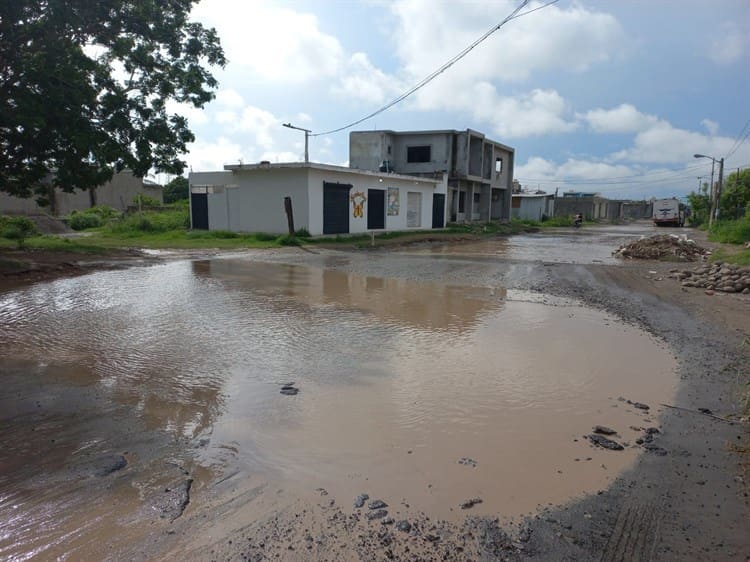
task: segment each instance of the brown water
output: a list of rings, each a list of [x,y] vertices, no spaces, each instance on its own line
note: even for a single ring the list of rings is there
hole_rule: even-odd
[[[28,413],[33,406],[5,396],[0,433],[6,445],[0,456],[0,557],[23,559],[35,553],[76,557],[101,550],[87,536],[123,541],[143,540],[135,528],[148,518],[142,505],[148,485],[161,486],[166,459],[147,447],[129,457],[128,469],[148,476],[96,486],[79,475],[61,482],[58,474],[85,449],[107,443],[107,451],[122,452],[128,441],[118,433],[133,417],[144,429],[165,432],[179,441],[194,460],[189,466],[196,481],[190,510],[199,510],[227,491],[222,479],[239,488],[260,483],[294,497],[322,488],[345,507],[360,493],[437,517],[459,518],[459,503],[475,496],[484,499],[470,513],[514,516],[600,489],[636,459],[638,447],[615,453],[592,448],[582,437],[596,424],[611,426],[629,443],[640,435],[629,426],[655,425],[657,420],[617,399],[621,396],[655,405],[670,401],[675,389],[675,361],[664,346],[640,330],[615,321],[603,313],[568,302],[540,303],[537,295],[511,299],[502,287],[473,288],[362,276],[307,267],[216,259],[100,273],[36,286],[0,295],[0,370],[23,370],[35,386],[53,382],[58,397],[91,392],[101,413],[90,423],[73,413]],[[281,396],[279,384],[294,381],[301,392],[296,396]],[[476,468],[458,463],[465,457],[476,460]]]

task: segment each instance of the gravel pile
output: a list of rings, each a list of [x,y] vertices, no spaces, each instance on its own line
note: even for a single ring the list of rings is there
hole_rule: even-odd
[[[613,252],[614,257],[633,259],[643,259],[685,261],[698,261],[711,252],[688,239],[673,235],[656,235],[647,238],[643,238],[622,246]]]
[[[750,267],[742,267],[734,264],[718,263],[702,266],[692,271],[686,270],[673,272],[672,277],[679,279],[683,287],[694,287],[730,293],[750,294]]]

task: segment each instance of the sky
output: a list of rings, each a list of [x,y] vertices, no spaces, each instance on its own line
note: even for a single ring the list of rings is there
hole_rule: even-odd
[[[174,104],[171,109],[186,116],[196,137],[185,160],[193,171],[221,170],[228,163],[303,161],[304,134],[281,126],[285,122],[312,130],[310,161],[348,166],[348,142],[350,130],[474,129],[516,150],[514,177],[528,190],[591,191],[613,198],[683,197],[711,178],[712,159],[692,157],[702,153],[718,160],[725,157],[725,174],[750,165],[750,0],[564,0],[508,22],[438,77],[403,102],[352,129],[330,134],[319,134],[347,125],[379,109],[433,72],[513,12],[522,0],[465,1],[417,0],[307,0],[203,0],[193,8],[192,18],[217,30],[229,62],[224,69],[213,69],[219,83],[215,99],[201,110]],[[547,1],[530,1],[520,13],[542,6]]]

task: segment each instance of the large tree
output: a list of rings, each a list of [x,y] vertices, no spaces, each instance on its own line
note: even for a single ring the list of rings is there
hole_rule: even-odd
[[[142,177],[151,169],[179,175],[185,167],[180,157],[194,138],[184,117],[167,111],[166,102],[172,100],[201,107],[213,98],[217,83],[207,67],[226,64],[216,32],[188,19],[194,0],[9,0],[0,2],[0,190],[28,198],[48,179],[65,191],[94,188],[111,178],[114,172],[127,168]]]
[[[720,203],[720,218],[725,219],[732,219],[741,218],[750,208],[750,168],[743,170],[739,170],[728,175],[722,191]]]

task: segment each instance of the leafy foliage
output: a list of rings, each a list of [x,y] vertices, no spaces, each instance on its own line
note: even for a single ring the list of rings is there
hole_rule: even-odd
[[[141,194],[135,195],[132,201],[133,205],[142,207],[143,208],[155,208],[161,206],[161,202],[157,199],[153,197],[147,195]]]
[[[704,183],[699,192],[692,192],[687,196],[689,205],[691,210],[691,214],[688,220],[692,226],[698,226],[708,222],[710,213],[711,203],[708,193],[708,183]]]
[[[103,225],[103,220],[98,214],[92,213],[81,213],[73,213],[69,218],[68,223],[72,229],[77,231],[100,227]]]
[[[180,200],[187,200],[189,197],[189,187],[188,180],[182,176],[178,176],[166,184],[163,189],[163,199],[165,204],[170,204]]]
[[[750,214],[741,219],[720,221],[716,222],[711,229],[710,238],[712,240],[725,243],[740,244],[750,241]]]
[[[42,185],[47,180],[66,191],[92,188],[110,179],[115,171],[128,168],[141,178],[151,169],[179,175],[185,166],[179,157],[194,138],[184,117],[167,112],[166,103],[171,100],[201,108],[212,99],[217,82],[204,66],[226,64],[216,32],[188,19],[193,0],[140,0],[128,3],[117,0],[15,0],[0,2],[0,190],[20,196],[42,195],[50,188]]]
[[[720,202],[720,217],[730,219],[736,219],[744,216],[750,204],[750,168],[738,172],[734,172],[729,175],[723,187]]]
[[[19,248],[23,248],[26,239],[39,234],[35,224],[32,220],[27,217],[21,216],[4,216],[0,218],[0,237],[16,241]]]

